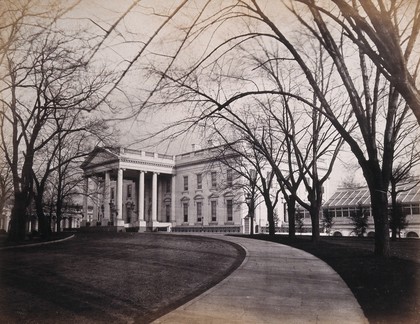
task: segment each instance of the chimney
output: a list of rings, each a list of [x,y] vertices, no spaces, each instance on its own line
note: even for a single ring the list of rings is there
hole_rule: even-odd
[[[192,144],[192,151],[195,151],[195,144]]]
[[[211,139],[209,139],[207,143],[208,145],[208,147],[212,147],[213,145],[213,143]]]

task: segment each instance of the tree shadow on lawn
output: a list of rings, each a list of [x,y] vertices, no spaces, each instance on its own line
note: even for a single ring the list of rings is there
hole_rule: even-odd
[[[362,308],[370,323],[419,323],[420,313],[420,261],[419,257],[420,247],[420,240],[402,240],[395,242],[391,242],[392,256],[388,258],[374,256],[373,251],[374,243],[372,239],[360,238],[322,238],[318,245],[314,246],[308,237],[291,240],[287,237],[278,235],[273,239],[263,235],[254,238],[271,240],[303,250],[316,256],[331,266],[343,279],[352,291]]]
[[[175,250],[172,245],[183,239],[181,236],[147,235],[138,234],[130,237],[119,233],[108,236],[91,236],[46,246],[19,249],[0,252],[1,269],[0,318],[2,322],[20,323],[35,322],[45,323],[96,322],[127,322],[146,323],[155,319],[195,297],[220,281],[240,265],[245,255],[244,251],[233,245],[210,239],[188,240],[186,249]],[[107,240],[116,235],[122,240]],[[147,246],[155,247],[142,249],[142,242]],[[171,247],[167,252],[165,246]]]
[[[44,267],[31,267],[31,269],[16,269],[12,272],[2,272],[2,304],[6,306],[2,313],[6,318],[18,322],[81,322],[92,321],[123,322],[128,314],[145,311],[141,306],[126,298],[113,292],[95,288],[95,286],[72,280],[58,274],[53,268],[46,272]]]

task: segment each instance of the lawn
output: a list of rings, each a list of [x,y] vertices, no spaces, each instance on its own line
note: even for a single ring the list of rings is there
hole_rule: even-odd
[[[151,233],[91,233],[78,235],[73,239],[54,244],[0,251],[0,323],[86,323],[99,322],[125,323],[129,322],[147,323],[193,298],[220,281],[240,264],[244,257],[244,251],[229,243],[209,238]]]
[[[244,251],[229,243],[209,238],[151,233],[91,233],[77,234],[76,238],[55,244],[0,251],[0,323],[59,323],[126,322],[147,323],[193,298],[221,280],[243,261]],[[276,235],[274,241],[304,250],[324,260],[343,278],[358,300],[370,323],[419,323],[420,313],[420,239],[402,239],[391,243],[392,256],[387,259],[373,256],[373,239],[367,238],[323,237],[318,245],[314,246],[308,237],[297,237],[294,241],[283,235]],[[254,238],[273,240],[267,235],[255,235]]]
[[[313,245],[309,237],[299,236],[294,240],[290,240],[287,236],[277,235],[272,239],[267,235],[254,235],[259,239],[265,239],[292,246],[306,251],[320,258],[332,267],[344,280],[350,288],[357,299],[370,323],[420,323],[420,239],[401,239],[391,243],[392,256],[388,259],[374,256],[373,252],[374,244],[373,239],[367,238],[345,237],[323,237],[317,246]]]

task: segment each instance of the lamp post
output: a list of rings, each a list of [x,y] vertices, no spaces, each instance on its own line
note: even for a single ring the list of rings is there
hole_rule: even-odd
[[[253,235],[254,233],[254,200],[250,193],[248,192],[246,195],[245,200],[246,198],[246,203],[248,207],[249,211],[249,216],[251,220],[251,226],[250,235]]]

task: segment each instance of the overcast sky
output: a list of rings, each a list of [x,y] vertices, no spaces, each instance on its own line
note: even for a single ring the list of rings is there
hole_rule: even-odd
[[[127,65],[126,61],[132,59],[143,45],[163,21],[163,15],[172,11],[181,1],[161,0],[142,1],[121,21],[116,29],[107,40],[100,54],[101,59],[105,61],[108,66],[114,69],[122,69]],[[162,31],[142,58],[138,60],[122,83],[124,94],[117,92],[112,96],[114,103],[122,110],[117,114],[110,114],[110,118],[121,118],[129,116],[137,109],[148,95],[148,91],[153,87],[155,80],[149,78],[146,71],[150,64],[157,64],[160,58],[154,54],[158,53],[171,55],[177,47],[180,36],[177,28],[189,24],[196,15],[202,1],[192,1],[187,8],[178,14],[176,19]],[[121,136],[119,142],[125,146],[131,145],[138,148],[147,145],[152,145],[147,149],[154,150],[154,141],[143,142],[139,143],[139,139],[161,128],[163,124],[168,124],[184,117],[185,110],[168,108],[162,111],[148,110],[126,120],[119,120],[117,124]],[[131,5],[133,1],[127,0],[114,1],[110,0],[83,0],[67,17],[78,19],[68,21],[69,26],[73,26],[74,20],[78,24],[87,26],[93,34],[104,34],[102,29],[108,29]],[[344,163],[338,161],[337,166],[332,176],[332,187],[334,188],[344,179],[352,174],[357,174],[356,180],[363,181],[361,175],[354,169],[356,164],[351,153],[343,153],[341,159]],[[190,135],[161,145],[157,148],[171,154],[175,154],[191,150],[191,144],[199,144],[207,141],[204,137]],[[279,5],[279,1],[268,0],[258,2],[283,28],[291,28],[294,24],[290,14]],[[207,38],[196,39],[194,46],[188,47],[189,51],[185,51],[178,62],[178,66],[183,64],[182,58],[186,65],[204,53],[208,45]],[[220,31],[224,36],[244,26],[230,26]],[[167,58],[161,57],[163,63]],[[168,136],[164,133],[163,138]],[[346,146],[345,151],[349,152]]]

